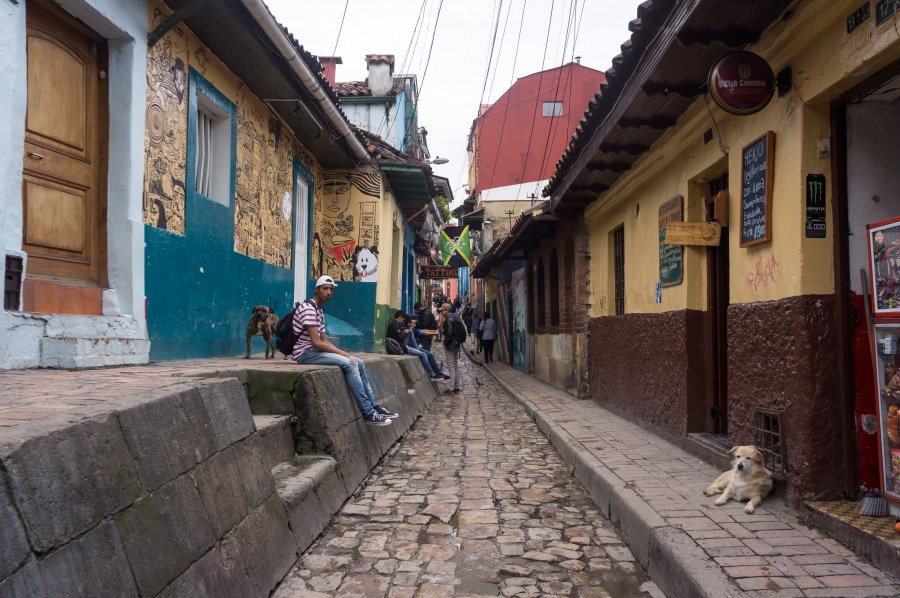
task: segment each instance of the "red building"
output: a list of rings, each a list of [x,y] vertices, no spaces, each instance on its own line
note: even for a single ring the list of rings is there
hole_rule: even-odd
[[[563,66],[528,75],[517,80],[499,99],[483,112],[476,123],[471,150],[474,161],[474,181],[470,181],[470,192],[474,195],[480,192],[482,201],[523,199],[530,193],[540,193],[540,187],[535,191],[535,182],[548,180],[591,101],[605,79],[604,73],[577,63],[570,63]],[[524,210],[527,204],[518,207]]]

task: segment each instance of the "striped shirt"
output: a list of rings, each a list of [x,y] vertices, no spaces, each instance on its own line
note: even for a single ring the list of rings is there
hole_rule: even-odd
[[[294,314],[293,323],[293,332],[299,335],[292,352],[292,358],[295,362],[307,351],[312,347],[312,343],[307,327],[312,326],[316,326],[319,331],[320,337],[325,335],[325,327],[324,312],[318,308],[313,300],[308,300],[303,302]]]

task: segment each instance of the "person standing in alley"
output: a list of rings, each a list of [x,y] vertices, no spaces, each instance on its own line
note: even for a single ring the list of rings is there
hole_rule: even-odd
[[[471,326],[469,330],[474,339],[474,349],[475,353],[481,353],[480,332],[481,315],[477,311],[477,309],[473,309],[473,313],[471,322]]]
[[[451,306],[448,302],[441,306],[439,315],[446,358],[451,377],[452,386],[444,391],[444,394],[461,394],[461,380],[459,366],[459,355],[462,344],[465,340],[467,333],[465,326],[457,313],[451,313]]]
[[[418,321],[418,329],[422,331],[436,331],[438,327],[435,315],[420,302],[415,305],[416,314]],[[421,335],[418,341],[423,348],[430,351],[434,334],[426,334]]]
[[[355,400],[366,424],[384,426],[392,424],[392,419],[400,415],[386,409],[379,404],[369,382],[363,360],[346,353],[327,340],[326,336],[324,314],[322,308],[331,298],[337,285],[330,276],[320,276],[317,281],[314,292],[314,297],[303,302],[295,312],[293,319],[293,332],[298,335],[292,353],[292,359],[299,364],[322,365],[337,365],[342,369],[349,389]]]
[[[496,322],[492,317],[490,311],[487,311],[480,325],[481,333],[481,342],[484,352],[485,363],[489,363],[493,362],[493,352],[496,335]]]

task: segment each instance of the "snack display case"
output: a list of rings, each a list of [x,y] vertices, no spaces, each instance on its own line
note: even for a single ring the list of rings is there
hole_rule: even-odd
[[[900,270],[900,217],[867,225],[869,250],[872,322],[871,338],[873,343],[875,380],[878,391],[877,408],[881,490],[884,496],[890,500],[892,514],[900,516],[900,347]]]

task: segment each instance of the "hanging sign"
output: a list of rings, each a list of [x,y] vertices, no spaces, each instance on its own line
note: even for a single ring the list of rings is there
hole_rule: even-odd
[[[419,275],[420,279],[432,280],[437,279],[454,279],[458,278],[458,269],[455,267],[428,265],[420,265]]]
[[[664,240],[667,245],[716,246],[720,245],[722,226],[717,222],[668,222]]]
[[[729,54],[720,59],[709,72],[708,87],[711,96],[718,106],[727,112],[738,115],[748,115],[756,113],[765,107],[772,98],[775,87],[775,77],[769,64],[762,57],[750,52],[741,51]]]
[[[665,242],[667,228],[670,223],[683,221],[683,196],[679,195],[665,202],[659,208],[659,286],[666,287],[680,284],[683,280],[683,245],[670,245]]]
[[[824,174],[815,173],[807,174],[806,181],[806,229],[805,236],[808,238],[826,238],[826,219],[825,186],[826,180]]]

